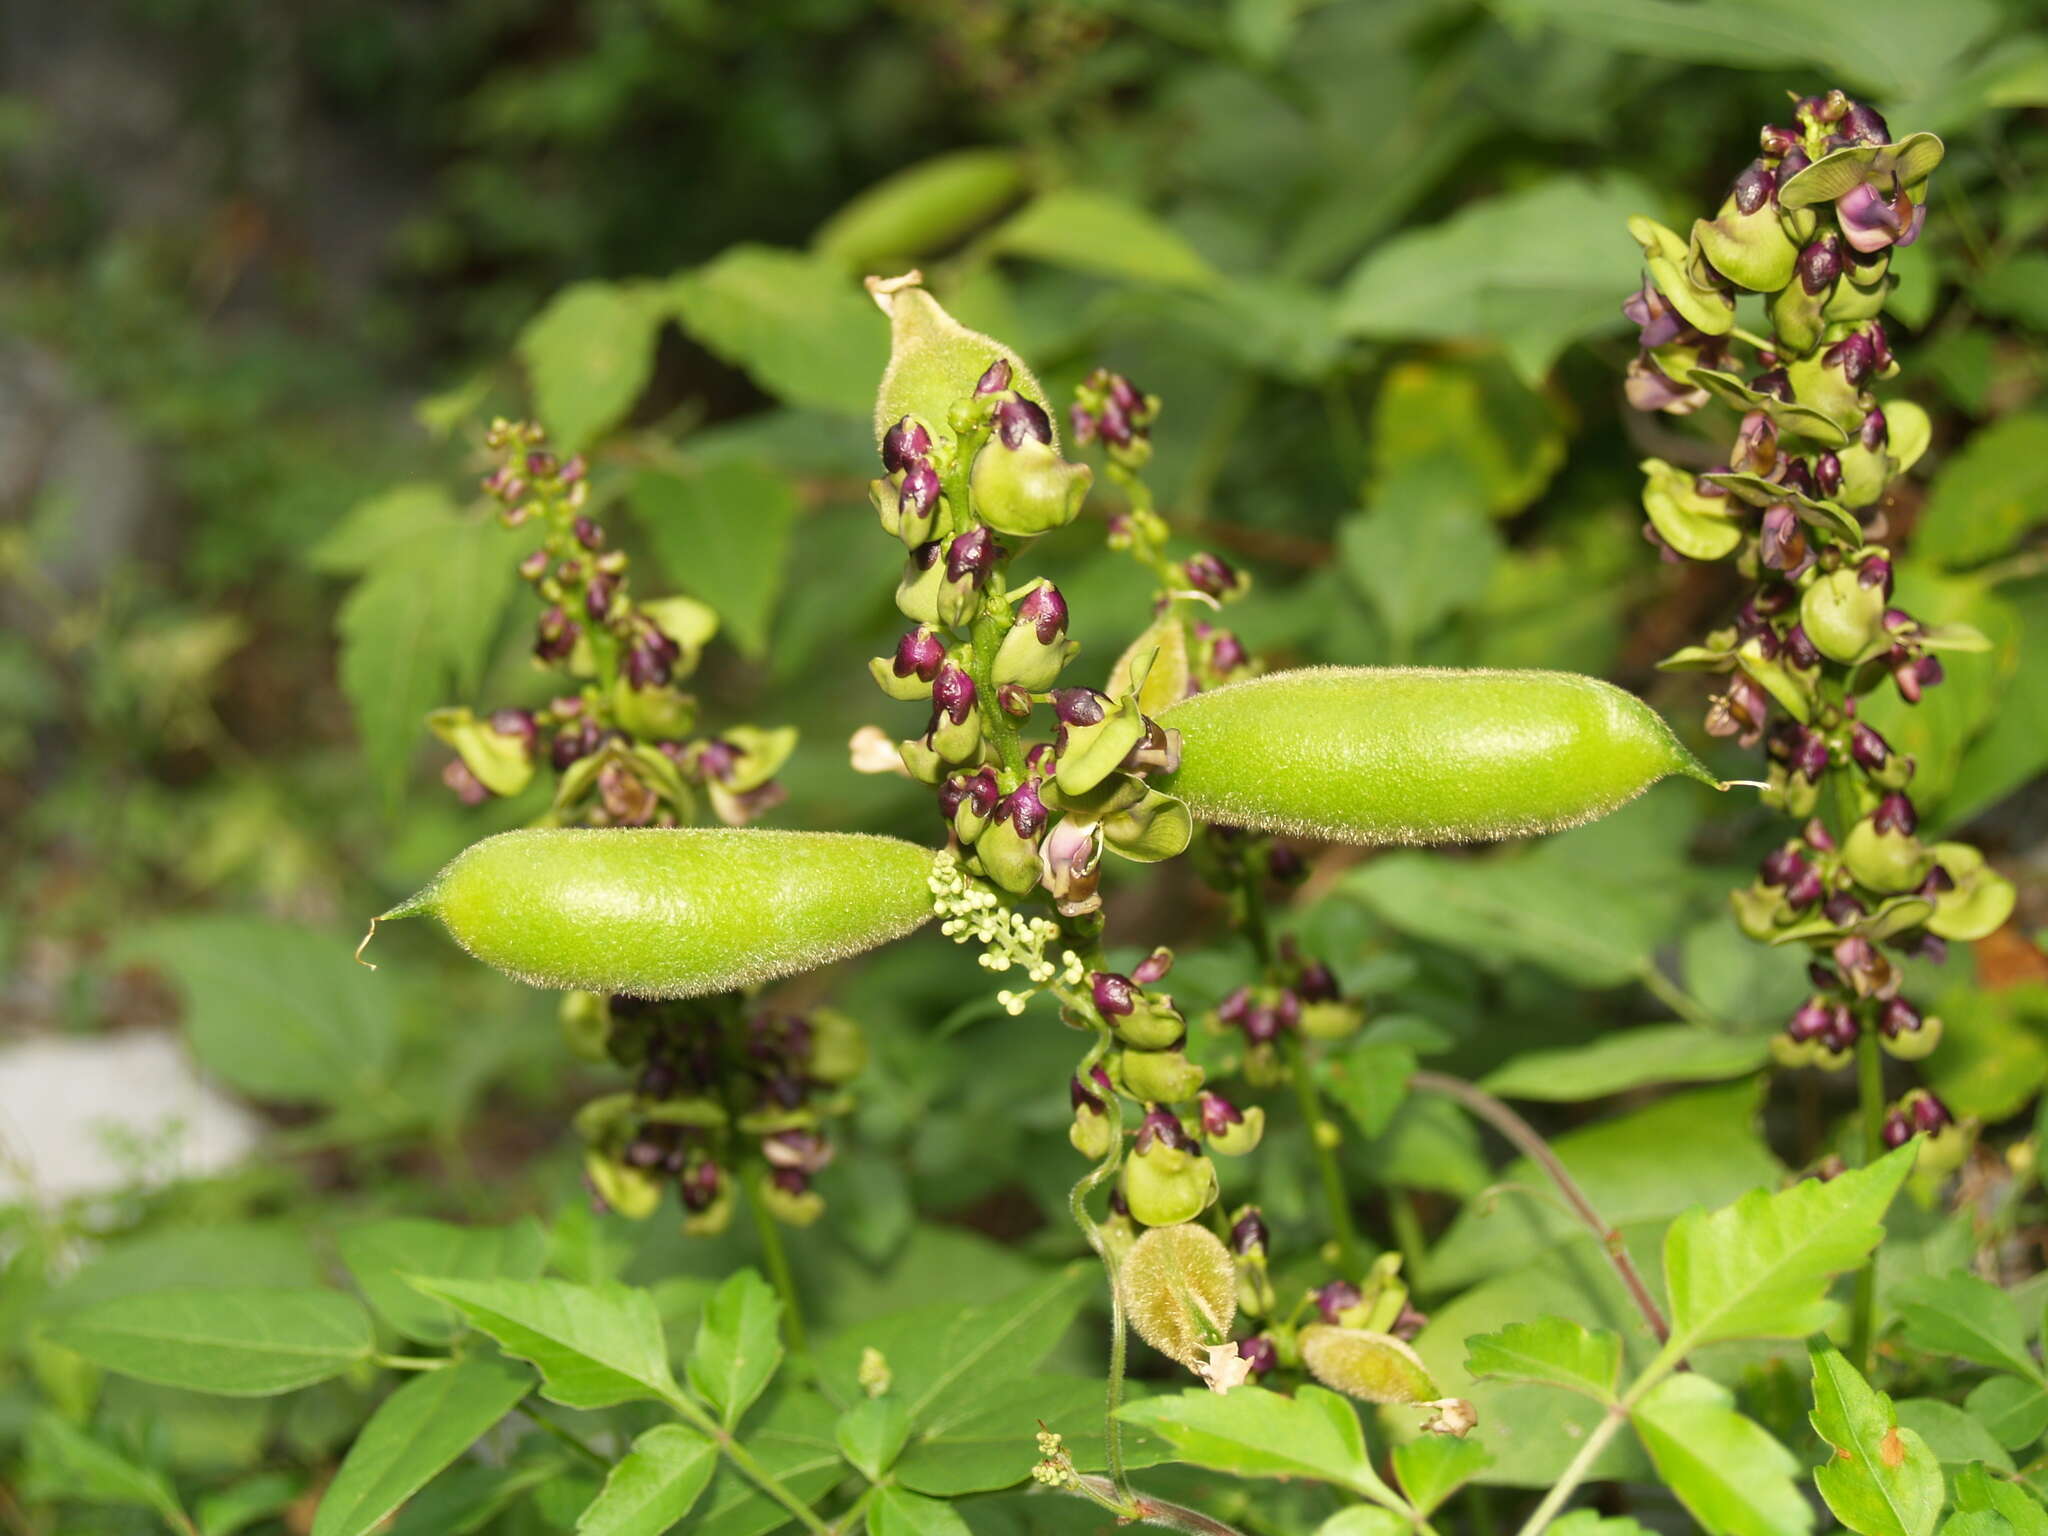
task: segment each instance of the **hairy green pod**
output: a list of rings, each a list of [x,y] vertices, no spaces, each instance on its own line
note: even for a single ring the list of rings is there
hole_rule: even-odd
[[[877,443],[905,415],[924,421],[935,437],[950,438],[949,416],[952,406],[971,395],[985,370],[1000,360],[1011,370],[1008,386],[1046,411],[1053,430],[1052,449],[1057,451],[1059,411],[1030,370],[1009,346],[960,324],[920,284],[915,273],[896,280],[868,279],[868,289],[891,320],[892,352],[878,391],[873,430]]]
[[[723,828],[700,829],[536,829],[507,832],[476,843],[453,859],[427,887],[377,920],[432,914],[476,958],[532,986],[651,997],[682,997],[745,987],[845,958],[911,932],[932,915],[930,850],[896,839],[868,835]]]
[[[1646,704],[1603,681],[1570,673],[1412,668],[1322,668],[1272,674],[1190,697],[1163,713],[1161,723],[1181,734],[1181,767],[1157,783],[1210,822],[1374,846],[1485,841],[1562,829],[1607,815],[1667,775],[1680,774],[1720,786]]]

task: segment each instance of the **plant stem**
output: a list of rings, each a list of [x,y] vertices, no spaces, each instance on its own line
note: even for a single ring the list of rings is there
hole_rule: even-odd
[[[760,1246],[773,1283],[782,1300],[792,1352],[800,1356],[808,1353],[807,1335],[798,1294],[779,1229],[760,1191],[760,1185],[768,1177],[764,1171],[757,1176],[754,1186],[749,1192],[749,1204],[753,1212]]]
[[[1645,961],[1638,977],[1644,988],[1685,1022],[1708,1028],[1721,1028],[1721,1021],[1651,961]]]
[[[834,1520],[829,1528],[834,1536],[846,1536],[858,1529],[866,1516],[868,1507],[882,1484],[874,1484],[863,1491],[852,1505]]]
[[[678,1390],[663,1399],[682,1419],[710,1439],[737,1470],[764,1493],[787,1510],[813,1536],[833,1536],[833,1531],[806,1502],[799,1498],[697,1403]]]
[[[1518,1536],[1539,1536],[1558,1515],[1608,1444],[1626,1421],[1627,1412],[1623,1404],[1614,1405],[1589,1434],[1574,1458],[1519,1530]]]
[[[1857,1042],[1857,1058],[1863,1161],[1867,1165],[1877,1160],[1884,1152],[1882,1137],[1885,1103],[1883,1076],[1883,1054],[1874,1030],[1866,1029]],[[1860,1372],[1869,1373],[1874,1339],[1875,1294],[1878,1251],[1874,1248],[1856,1278],[1852,1303],[1851,1342],[1849,1357]]]
[[[409,1356],[378,1353],[372,1356],[372,1363],[391,1370],[422,1372],[442,1369],[454,1363],[452,1357]]]
[[[1322,1128],[1326,1122],[1303,1044],[1297,1036],[1282,1032],[1282,1053],[1294,1082],[1298,1108],[1315,1157],[1334,1243],[1338,1248],[1340,1266],[1346,1275],[1363,1274],[1363,1262],[1333,1139],[1326,1138]]]
[[[1131,1497],[1123,1464],[1120,1422],[1117,1417],[1126,1365],[1127,1326],[1117,1261],[1086,1205],[1087,1196],[1116,1172],[1123,1154],[1123,1113],[1120,1095],[1109,1093],[1101,1096],[1111,1123],[1110,1146],[1102,1161],[1072,1186],[1069,1198],[1070,1215],[1104,1265],[1110,1293],[1111,1319],[1111,1353],[1105,1388],[1105,1468],[1119,1497],[1127,1503]],[[1083,1058],[1076,1075],[1085,1083],[1111,1046],[1111,1031],[1099,1023],[1097,1041]]]
[[[551,1437],[602,1468],[609,1470],[613,1462],[579,1436],[527,1404],[521,1404],[517,1411]]]
[[[1635,1266],[1618,1231],[1602,1218],[1578,1184],[1538,1132],[1501,1100],[1460,1078],[1421,1069],[1410,1075],[1410,1088],[1450,1097],[1493,1127],[1547,1173],[1573,1210],[1597,1238],[1660,1344],[1669,1341],[1670,1332],[1666,1321]]]
[[[1423,1266],[1427,1243],[1412,1190],[1400,1188],[1390,1192],[1389,1205],[1391,1221],[1402,1258],[1404,1279],[1411,1293],[1420,1293],[1423,1288]]]

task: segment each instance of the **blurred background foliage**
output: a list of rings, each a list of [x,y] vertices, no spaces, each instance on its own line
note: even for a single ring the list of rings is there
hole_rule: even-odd
[[[1683,223],[1714,203],[1784,96],[1838,84],[1950,142],[1923,241],[1899,257],[1893,340],[1937,444],[1901,508],[1913,611],[1978,623],[1998,644],[1882,730],[1919,757],[1922,816],[1977,839],[2023,890],[2015,926],[1916,985],[1951,1022],[1930,1076],[1955,1109],[1994,1121],[2024,1111],[2048,1074],[2047,806],[2048,496],[2048,43],[2031,0],[1815,0],[1794,21],[1761,0],[754,0],[332,0],[296,7],[221,0],[13,0],[0,72],[0,879],[1,1029],[24,1038],[182,1025],[203,1068],[263,1113],[263,1151],[206,1181],[157,1182],[166,1148],[130,1147],[131,1185],[72,1201],[24,1200],[0,1236],[0,1466],[39,1399],[126,1428],[180,1473],[326,1465],[362,1410],[339,1385],[273,1405],[204,1401],[95,1378],[34,1341],[51,1282],[83,1261],[103,1293],[155,1273],[298,1275],[331,1263],[333,1231],[374,1213],[552,1217],[556,1262],[572,1273],[714,1274],[743,1249],[587,1217],[567,1113],[603,1080],[570,1064],[551,1007],[420,934],[393,935],[376,978],[348,963],[362,920],[475,837],[536,815],[538,801],[465,809],[439,787],[421,717],[435,704],[537,702],[515,538],[476,518],[483,422],[532,413],[593,461],[593,496],[634,550],[725,618],[698,682],[710,718],[801,726],[779,823],[936,835],[908,787],[847,772],[847,736],[893,715],[860,664],[894,641],[893,559],[870,525],[868,410],[887,335],[858,278],[920,264],[955,312],[1031,357],[1058,394],[1103,362],[1164,397],[1153,481],[1175,527],[1257,574],[1235,625],[1278,662],[1414,662],[1579,668],[1647,693],[1700,746],[1701,690],[1652,666],[1731,607],[1723,571],[1661,564],[1639,535],[1638,458],[1706,465],[1705,438],[1622,405],[1631,211]],[[1521,1053],[1676,1016],[1758,1040],[1799,1000],[1799,963],[1741,942],[1723,904],[1771,835],[1766,815],[1678,788],[1544,846],[1465,856],[1322,857],[1288,920],[1381,1015],[1476,1076]],[[827,1323],[898,1304],[995,1295],[1076,1246],[1063,1223],[1066,1038],[1048,1016],[998,1024],[967,958],[927,937],[780,990],[783,1007],[833,997],[874,1039],[853,1145],[821,1185],[833,1206],[797,1259]],[[1488,1326],[1554,1230],[1536,1221],[1524,1249],[1464,1238],[1452,1215],[1495,1176],[1466,1124],[1420,1103],[1345,1150],[1362,1188],[1422,1191],[1397,1214],[1442,1241],[1423,1299],[1459,1297],[1446,1339]],[[1756,1125],[1748,1090],[1704,1089],[1649,1110],[1669,1159],[1643,1172],[1639,1138],[1611,1138],[1617,1219],[1651,1222],[1771,1176],[1833,1084],[1780,1084]],[[1121,562],[1100,551],[1101,490],[1085,522],[1041,551],[1099,668],[1146,619]],[[1115,933],[1190,948],[1222,928],[1216,905],[1178,868],[1114,892]],[[1310,1229],[1294,1127],[1242,1172],[1283,1234]],[[1175,990],[1191,1008],[1220,998],[1244,967],[1222,948],[1187,956]]]

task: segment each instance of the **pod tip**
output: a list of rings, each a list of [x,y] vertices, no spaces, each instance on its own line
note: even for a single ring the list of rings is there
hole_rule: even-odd
[[[1772,787],[1767,781],[1743,780],[1729,780],[1727,781],[1713,781],[1716,788],[1723,792],[1742,787],[1753,788],[1759,790],[1768,790]]]
[[[367,931],[353,953],[357,963],[373,971],[378,969],[377,965],[364,959],[364,952],[375,935],[380,918],[373,918]]]

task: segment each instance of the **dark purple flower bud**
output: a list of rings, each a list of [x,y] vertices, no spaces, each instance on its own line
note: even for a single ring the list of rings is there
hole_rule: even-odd
[[[1858,568],[1858,584],[1867,588],[1882,587],[1885,597],[1889,598],[1893,589],[1893,569],[1890,559],[1881,553],[1870,556]]]
[[[1865,416],[1858,430],[1858,440],[1863,447],[1874,452],[1885,447],[1889,439],[1887,418],[1881,408],[1873,407]]]
[[[1113,447],[1126,447],[1130,445],[1136,434],[1128,415],[1112,401],[1103,406],[1098,419],[1098,430],[1103,441]]]
[[[1796,269],[1803,291],[1811,297],[1829,290],[1841,276],[1843,262],[1840,238],[1831,232],[1809,243],[1799,252]]]
[[[1941,683],[1945,677],[1943,666],[1939,659],[1931,655],[1918,657],[1914,664],[1914,671],[1917,683],[1921,689],[1932,687]]]
[[[1833,958],[1844,974],[1852,979],[1860,974],[1868,974],[1883,963],[1875,948],[1868,939],[1859,934],[1850,934],[1837,941],[1833,951]],[[1835,918],[1830,910],[1830,918],[1839,922],[1845,919]],[[1834,908],[1835,900],[1829,902],[1830,909]]]
[[[648,1063],[638,1078],[637,1091],[643,1097],[654,1099],[665,1098],[674,1092],[679,1085],[680,1079],[674,1067],[666,1061],[658,1059]]]
[[[1005,448],[1016,450],[1028,440],[1050,445],[1053,435],[1050,421],[1044,409],[1030,400],[1019,397],[1005,400],[997,407],[995,418],[996,435]]]
[[[1068,607],[1062,595],[1055,586],[1048,583],[1032,589],[1016,607],[1015,622],[1032,624],[1037,639],[1041,645],[1051,645],[1061,638],[1067,628],[1069,617]]]
[[[1252,1008],[1252,992],[1250,986],[1240,986],[1227,995],[1218,1007],[1217,1014],[1220,1021],[1230,1024],[1242,1024]]]
[[[1646,350],[1658,348],[1678,339],[1688,331],[1689,327],[1653,283],[1645,282],[1642,288],[1625,300],[1622,306],[1624,316],[1639,327],[1639,345]]]
[[[997,685],[996,696],[998,707],[1006,714],[1018,720],[1028,719],[1032,711],[1033,703],[1029,690],[1018,684],[1005,683]]]
[[[1786,1033],[1795,1042],[1804,1043],[1822,1038],[1828,1030],[1831,1013],[1830,1005],[1823,998],[1813,997],[1796,1010],[1786,1027]]]
[[[1199,1097],[1199,1112],[1204,1135],[1214,1137],[1226,1134],[1232,1126],[1243,1123],[1244,1113],[1225,1098],[1217,1094],[1204,1090]]]
[[[1917,828],[1917,813],[1909,798],[1902,793],[1895,791],[1884,795],[1872,816],[1873,826],[1881,833],[1894,832],[1910,836]]]
[[[524,464],[527,474],[537,479],[547,479],[553,476],[557,467],[557,462],[553,454],[542,450],[530,451],[525,457]]]
[[[1295,982],[1295,991],[1306,1002],[1333,1002],[1340,999],[1341,990],[1336,978],[1327,965],[1319,960],[1311,960],[1301,967]]]
[[[585,591],[584,606],[587,614],[594,621],[603,622],[610,614],[617,584],[613,577],[601,574],[593,578]]]
[[[595,551],[602,547],[605,541],[604,529],[587,515],[578,515],[572,525],[574,534],[579,544],[587,550]]]
[[[1764,154],[1776,157],[1783,156],[1791,151],[1802,142],[1800,134],[1793,129],[1767,124],[1760,131],[1760,146]]]
[[[1777,464],[1778,427],[1767,412],[1759,410],[1746,413],[1739,424],[1738,434],[1730,456],[1730,467],[1739,472],[1769,475]],[[1726,496],[1725,488],[1701,478],[1695,482],[1695,493]]]
[[[1237,1342],[1237,1350],[1240,1360],[1244,1361],[1253,1377],[1263,1376],[1278,1368],[1279,1358],[1274,1342],[1266,1335],[1258,1335]]]
[[[1784,152],[1786,157],[1778,162],[1778,185],[1782,186],[1814,162],[1804,150],[1795,145]]]
[[[1206,552],[1198,552],[1188,558],[1184,565],[1186,579],[1193,588],[1213,597],[1220,597],[1236,588],[1239,578],[1233,567],[1219,556]]]
[[[1859,722],[1851,728],[1851,754],[1855,762],[1867,771],[1874,772],[1883,768],[1890,758],[1890,748],[1883,736],[1871,727]]]
[[[1750,601],[1757,613],[1766,616],[1774,616],[1791,608],[1798,601],[1798,593],[1791,585],[1781,582],[1774,582],[1757,589]]]
[[[1043,831],[1049,819],[1049,813],[1041,801],[1037,780],[1027,779],[1000,801],[996,809],[997,818],[1008,822],[1022,838],[1035,838]]]
[[[538,724],[533,713],[525,710],[508,708],[495,711],[490,716],[491,729],[499,735],[517,739],[529,754],[534,750],[538,735]]]
[[[1827,741],[1819,732],[1807,730],[1794,750],[1790,764],[1791,770],[1816,783],[1824,775],[1829,765],[1830,755]]]
[[[1142,985],[1150,985],[1164,979],[1171,971],[1175,957],[1171,950],[1162,947],[1156,949],[1136,966],[1132,974],[1133,980]]]
[[[1289,884],[1297,882],[1305,877],[1307,872],[1305,864],[1298,852],[1290,846],[1283,843],[1275,843],[1269,851],[1267,861],[1269,879],[1282,884]]]
[[[1136,418],[1146,411],[1146,403],[1143,395],[1129,379],[1120,374],[1111,374],[1107,389],[1108,399],[1129,417]]]
[[[1891,940],[1892,945],[1903,954],[1937,965],[1945,964],[1948,957],[1947,941],[1923,929],[1912,930]]]
[[[1823,364],[1840,370],[1845,380],[1852,386],[1860,385],[1871,373],[1875,367],[1874,350],[1870,339],[1864,332],[1853,332],[1829,348],[1822,356]]]
[[[523,578],[531,582],[540,580],[546,573],[551,560],[548,550],[544,549],[537,549],[522,559],[518,567],[519,573]]]
[[[1012,368],[1007,360],[999,357],[991,363],[978,380],[974,392],[979,396],[999,394],[1009,389],[1012,377]]]
[[[1858,101],[1850,106],[1840,122],[1840,131],[1854,142],[1871,145],[1889,145],[1891,139],[1886,121],[1876,110]]]
[[[1822,659],[1820,653],[1803,627],[1803,623],[1795,622],[1783,635],[1784,656],[1793,667],[1803,670],[1817,667]]]
[[[1068,407],[1070,426],[1073,439],[1077,444],[1085,444],[1094,440],[1097,434],[1098,423],[1096,417],[1081,404],[1077,402]]]
[[[1917,889],[1917,893],[1926,896],[1936,896],[1956,889],[1956,883],[1952,875],[1941,864],[1935,864]]]
[[[1953,1118],[1943,1102],[1930,1092],[1921,1089],[1918,1097],[1912,1100],[1912,1117],[1914,1128],[1921,1133],[1934,1135],[1954,1122]]]
[[[1042,777],[1050,777],[1056,769],[1056,750],[1050,743],[1040,742],[1028,749],[1025,756],[1026,773]]]
[[[1782,464],[1779,475],[1780,482],[1785,488],[1808,497],[1813,497],[1817,492],[1809,466],[1805,460],[1790,457]]]
[[[1866,915],[1867,910],[1861,901],[1848,892],[1837,892],[1826,900],[1824,912],[1829,921],[1841,925],[1847,925]],[[1867,962],[1870,951],[1867,942],[1859,939],[1860,949],[1851,949],[1846,954],[1838,948],[1834,959],[1845,969],[1855,969],[1859,962]]]
[[[1759,879],[1767,886],[1787,886],[1811,867],[1797,844],[1786,844],[1766,855],[1759,868]]]
[[[1134,1140],[1134,1151],[1143,1154],[1155,1144],[1186,1151],[1195,1151],[1195,1144],[1175,1114],[1163,1109],[1155,1108],[1145,1115]]]
[[[1230,1232],[1230,1245],[1233,1252],[1242,1257],[1265,1252],[1269,1244],[1270,1234],[1259,1210],[1254,1207],[1246,1210],[1233,1225]]]
[[[1233,632],[1226,630],[1217,630],[1213,639],[1210,652],[1210,664],[1218,674],[1227,674],[1248,665],[1249,658],[1241,642]]]
[[[1098,691],[1086,688],[1055,689],[1050,695],[1056,715],[1063,725],[1082,727],[1098,724],[1106,718],[1108,697]]]
[[[966,797],[968,781],[964,775],[951,775],[942,781],[936,793],[936,801],[942,820],[950,824]]]
[[[943,663],[933,684],[933,700],[936,709],[944,713],[954,725],[962,724],[975,709],[977,692],[973,679],[964,669],[949,661]]]
[[[671,670],[670,663],[660,648],[644,636],[629,647],[623,664],[625,676],[630,686],[640,689],[656,686],[668,680]]]
[[[1802,829],[1800,835],[1802,840],[1812,848],[1825,852],[1833,852],[1836,848],[1836,843],[1823,821],[1817,817],[1811,817]]]
[[[1247,1011],[1241,1026],[1248,1042],[1255,1045],[1269,1043],[1278,1038],[1282,1028],[1281,1018],[1275,1009],[1267,1006],[1255,1006]]]
[[[565,771],[577,761],[596,749],[596,730],[587,722],[581,726],[571,726],[558,732],[551,743],[550,762],[557,772]]]
[[[1837,1003],[1829,1011],[1828,1023],[1820,1038],[1823,1044],[1831,1050],[1840,1051],[1851,1049],[1861,1037],[1861,1027],[1851,1010],[1845,1005]]]
[[[899,641],[892,669],[899,678],[915,675],[925,682],[935,679],[946,659],[945,644],[933,630],[922,626],[906,633]]]
[[[1842,471],[1839,456],[1832,451],[1824,451],[1814,457],[1812,479],[1821,497],[1833,497],[1839,489],[1842,481]]]
[[[1001,796],[1000,786],[992,768],[984,766],[964,781],[963,788],[965,802],[974,814],[981,817],[992,817]]]
[[[534,653],[541,661],[552,662],[562,660],[570,654],[580,633],[580,626],[569,618],[558,604],[546,610],[538,620]]]
[[[1786,886],[1786,899],[1795,912],[1803,912],[1819,901],[1824,893],[1824,886],[1819,872],[1810,866],[1793,876]]]
[[[1918,1009],[1903,997],[1894,997],[1885,1001],[1878,1014],[1878,1028],[1886,1038],[1896,1039],[1905,1034],[1915,1033],[1921,1029],[1924,1021]]]
[[[1773,368],[1760,373],[1750,381],[1750,387],[1758,393],[1786,402],[1793,400],[1793,393],[1788,374],[1783,369]]]
[[[899,516],[921,520],[930,516],[941,496],[941,483],[935,470],[927,463],[920,462],[913,465],[905,472],[898,499]]]
[[[1123,1196],[1120,1186],[1113,1184],[1108,1199],[1108,1206],[1111,1216],[1128,1219],[1130,1214],[1128,1203]]]
[[[1882,319],[1872,319],[1866,323],[1865,333],[1871,344],[1874,368],[1881,373],[1893,364],[1894,358],[1889,346],[1887,329]]]
[[[807,1192],[810,1186],[810,1179],[803,1170],[796,1168],[775,1168],[770,1175],[770,1181],[780,1190],[792,1196],[800,1196]]]
[[[933,447],[928,431],[911,417],[905,416],[885,434],[881,448],[883,466],[887,472],[894,473],[924,462]]]
[[[1887,1150],[1895,1150],[1911,1140],[1913,1133],[1912,1125],[1908,1117],[1896,1106],[1887,1111],[1881,1130],[1881,1140]]]
[[[1788,572],[1798,568],[1808,559],[1809,549],[1803,524],[1790,506],[1782,503],[1766,508],[1761,523],[1758,547],[1758,559],[1766,568]]]
[[[708,1159],[689,1166],[679,1178],[679,1193],[683,1204],[691,1211],[700,1213],[708,1209],[717,1199],[721,1183],[721,1174],[718,1164]]]
[[[1769,202],[1775,193],[1776,183],[1773,171],[1759,160],[1753,162],[1736,179],[1733,186],[1733,196],[1739,213],[1746,216],[1755,213]]]
[[[1090,978],[1092,1000],[1098,1012],[1106,1018],[1130,1015],[1135,1009],[1135,990],[1130,978],[1117,973],[1093,972]]]
[[[1359,1289],[1348,1281],[1338,1280],[1326,1284],[1314,1293],[1315,1303],[1325,1322],[1334,1325],[1338,1323],[1340,1316],[1345,1310],[1359,1305],[1363,1298]]]
[[[998,561],[1008,552],[995,538],[992,531],[986,526],[976,526],[953,539],[947,549],[947,576],[950,581],[971,580],[978,585]]]

